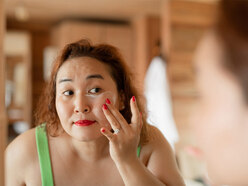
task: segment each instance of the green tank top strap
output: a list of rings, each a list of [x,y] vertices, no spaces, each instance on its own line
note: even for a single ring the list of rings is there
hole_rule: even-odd
[[[42,182],[42,186],[52,186],[54,185],[53,181],[53,177],[51,163],[49,151],[49,147],[48,142],[46,130],[46,125],[45,123],[41,125],[36,127],[36,140],[38,155],[40,164],[41,178]]]
[[[139,145],[137,149],[137,157],[140,157],[141,146]]]

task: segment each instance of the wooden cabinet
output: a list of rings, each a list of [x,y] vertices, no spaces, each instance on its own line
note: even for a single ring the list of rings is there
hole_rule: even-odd
[[[52,44],[60,48],[60,49],[64,47],[66,44],[79,40],[83,38],[89,39],[94,43],[99,43],[101,40],[101,36],[102,32],[100,28],[101,28],[101,25],[97,24],[80,22],[72,21],[64,21],[53,28],[51,40],[52,40]]]
[[[106,25],[103,29],[103,34],[102,41],[99,42],[105,42],[117,47],[121,52],[124,57],[125,60],[130,67],[131,69],[132,67],[134,62],[133,57],[133,32],[131,27],[130,26],[122,25],[124,26],[118,25]]]
[[[120,51],[129,65],[131,65],[133,61],[133,47],[132,43],[133,39],[133,34],[131,26],[128,24],[120,24],[98,23],[70,21],[65,21],[54,27],[51,36],[52,41],[53,45],[58,46],[60,49],[69,43],[84,38],[88,39],[94,43],[106,43],[111,44],[115,46],[120,49]]]

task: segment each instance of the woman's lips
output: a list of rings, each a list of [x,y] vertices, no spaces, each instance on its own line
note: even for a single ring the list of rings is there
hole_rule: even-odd
[[[95,121],[89,120],[79,120],[74,123],[74,124],[78,126],[87,126],[91,125],[95,123]]]

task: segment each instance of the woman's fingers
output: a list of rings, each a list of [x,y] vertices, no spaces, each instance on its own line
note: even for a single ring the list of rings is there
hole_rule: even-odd
[[[113,104],[112,105],[109,99],[106,99],[106,104],[103,105],[103,110],[106,117],[110,124],[114,130],[118,130],[116,129],[122,130],[127,133],[130,132],[130,127],[134,127],[136,130],[140,130],[142,126],[142,117],[140,112],[139,111],[138,106],[136,100],[137,99],[133,96],[130,101],[130,104],[132,116],[131,121],[131,125],[128,124],[125,119],[119,111],[118,108],[117,110]]]
[[[136,129],[139,129],[141,124],[140,121],[141,123],[141,119],[140,114],[136,100],[137,99],[133,96],[130,101],[130,105],[132,114],[131,122]]]
[[[116,120],[120,126],[120,127],[123,131],[128,132],[129,128],[128,124],[124,117],[123,116],[115,106],[111,103],[109,99],[106,99],[106,104],[108,108],[108,109],[111,113],[112,115]]]
[[[101,133],[108,138],[108,139],[110,142],[113,138],[114,134],[108,130],[104,128],[101,128]]]
[[[113,130],[118,130],[116,129],[120,130],[121,127],[118,121],[112,114],[109,109],[109,105],[108,107],[105,103],[103,106],[103,111],[107,120],[108,120]]]

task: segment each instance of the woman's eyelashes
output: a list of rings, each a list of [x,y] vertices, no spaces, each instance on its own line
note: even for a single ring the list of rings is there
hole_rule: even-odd
[[[94,94],[100,93],[102,90],[101,88],[97,87],[95,88],[93,88],[89,90],[89,93]]]
[[[70,96],[74,94],[75,93],[71,90],[67,90],[62,93],[66,96]]]

